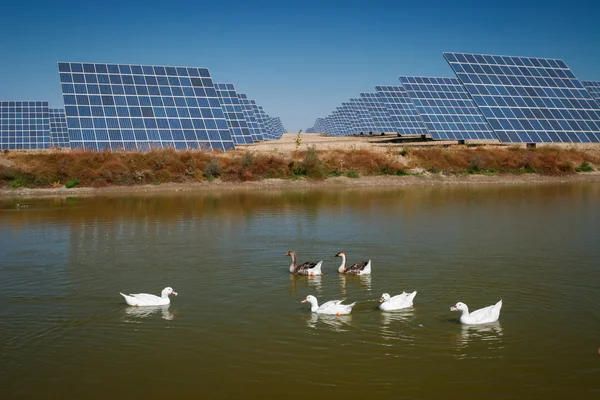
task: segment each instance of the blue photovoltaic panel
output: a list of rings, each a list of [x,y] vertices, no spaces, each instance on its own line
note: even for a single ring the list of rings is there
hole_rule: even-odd
[[[595,100],[600,101],[600,81],[582,81],[582,83],[587,90]]]
[[[252,110],[253,111],[258,123],[259,128],[262,136],[262,140],[270,140],[271,138],[267,129],[266,130],[265,122],[258,106],[254,100],[249,99],[249,105]]]
[[[365,104],[367,109],[369,112],[374,125],[374,130],[377,132],[397,132],[392,122],[385,105],[381,100],[377,93],[361,93],[360,95],[362,100]]]
[[[177,149],[216,149],[227,150],[235,147],[209,72],[206,68],[80,63],[58,63],[71,147],[98,150],[108,149],[147,150],[156,147],[173,147]]]
[[[350,102],[343,102],[342,107],[344,110],[348,123],[348,128],[346,134],[349,135],[359,134],[361,131],[361,127],[358,115],[356,111],[356,108],[354,104]]]
[[[48,102],[34,101],[0,101],[0,149],[4,150],[31,149],[48,149],[50,146],[50,134],[49,111]]]
[[[49,109],[50,138],[52,148],[53,147],[70,147],[67,125],[65,113],[63,109]]]
[[[404,88],[411,99],[433,139],[444,140],[489,139],[497,139],[487,122],[458,79],[454,78],[412,77],[401,76],[400,80]]]
[[[221,103],[222,108],[235,144],[249,144],[253,143],[253,140],[245,118],[242,105],[233,84],[219,83],[215,83],[215,88]]]
[[[457,53],[444,53],[444,56],[482,112],[502,142],[598,142],[600,138],[600,108],[598,104],[562,60],[553,59]]]
[[[263,140],[263,136],[261,127],[259,122],[250,103],[250,101],[245,94],[238,94],[241,104],[243,108],[243,112],[249,128],[253,141],[259,141]]]
[[[358,127],[358,133],[377,133],[377,130],[370,113],[366,106],[366,105],[362,98],[351,98],[350,101],[351,106],[357,117]]]
[[[429,133],[420,115],[403,87],[399,86],[377,86],[376,90],[386,107],[391,120],[397,131],[400,135],[425,135]]]
[[[266,137],[267,140],[272,140],[276,139],[271,122],[271,117],[267,115],[262,106],[258,105],[257,104],[259,118],[261,119],[267,132]]]

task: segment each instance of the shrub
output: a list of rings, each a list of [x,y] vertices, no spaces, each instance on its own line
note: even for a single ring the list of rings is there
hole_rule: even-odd
[[[11,187],[15,189],[26,185],[26,181],[24,177],[18,177],[11,181]]]
[[[577,172],[591,172],[593,171],[593,167],[588,163],[587,162],[583,162],[579,167],[574,170]]]
[[[75,178],[70,179],[65,183],[65,187],[68,188],[72,188],[76,187],[79,183],[79,179],[77,177],[73,177]]]
[[[204,176],[209,180],[217,178],[221,175],[222,169],[222,165],[220,161],[216,159],[211,159],[206,166],[204,170]]]
[[[409,152],[405,149],[402,149],[399,153],[401,156],[406,157],[408,153]]]
[[[311,178],[318,179],[323,179],[326,175],[324,165],[322,161],[319,157],[315,146],[310,146],[307,150],[305,154],[304,159],[298,168],[296,169],[299,175],[305,175]]]
[[[157,171],[155,176],[157,181],[162,183],[171,181],[173,176],[172,176],[171,172],[164,168]]]
[[[359,178],[360,176],[358,172],[354,171],[350,171],[349,173],[348,171],[347,177],[350,178]]]

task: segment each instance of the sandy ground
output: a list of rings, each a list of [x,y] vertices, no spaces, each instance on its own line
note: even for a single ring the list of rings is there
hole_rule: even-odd
[[[194,191],[235,190],[277,190],[323,188],[427,186],[440,185],[482,185],[498,184],[502,185],[531,184],[546,184],[574,182],[600,182],[600,172],[581,173],[567,176],[543,176],[535,174],[511,175],[453,175],[433,174],[423,171],[413,171],[413,175],[403,176],[367,176],[358,178],[334,177],[320,181],[305,179],[294,180],[284,179],[270,179],[246,182],[224,182],[218,181],[180,184],[172,183],[156,185],[118,186],[99,188],[65,188],[31,189],[26,188],[12,189],[0,189],[0,197],[82,196],[133,193],[156,193]],[[365,148],[376,151],[388,151],[392,148],[408,146],[440,145],[440,142],[428,142],[398,143],[396,135],[352,137],[331,137],[313,134],[302,134],[300,145],[296,144],[297,134],[285,134],[280,140],[264,142],[251,145],[238,146],[241,151],[252,151],[264,153],[274,152],[283,155],[299,150],[304,150],[309,146],[314,146],[319,150],[346,149],[358,149]],[[597,149],[599,144],[566,144],[561,146],[586,147],[593,146]],[[445,145],[456,145],[456,142],[449,142]]]

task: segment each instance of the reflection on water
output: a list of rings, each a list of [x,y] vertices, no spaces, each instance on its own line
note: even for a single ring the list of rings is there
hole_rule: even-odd
[[[322,286],[322,276],[313,276],[299,275],[289,274],[290,284],[290,290],[293,294],[297,292],[299,284],[302,289],[300,290],[304,295],[305,291],[308,295],[312,291],[316,292],[315,296],[317,297],[323,293]]]
[[[170,305],[164,305],[162,306],[155,306],[135,307],[129,306],[125,308],[124,314],[124,318],[125,322],[134,323],[140,323],[139,319],[148,318],[160,314],[161,318],[165,320],[172,320],[175,318],[175,314],[170,311],[169,310]]]
[[[352,318],[352,314],[346,315],[339,315],[341,316],[323,314],[311,313],[310,317],[307,321],[307,325],[309,328],[316,329],[322,326],[336,332],[344,332],[348,331]]]
[[[503,329],[498,320],[497,322],[487,324],[473,325],[461,324],[461,330],[456,334],[455,341],[455,347],[460,353],[456,355],[459,358],[497,358],[502,357],[501,349],[504,350],[503,341]]]
[[[339,274],[340,280],[340,293],[345,296],[349,295],[348,294],[349,287],[355,286],[358,289],[362,289],[368,291],[372,290],[371,289],[372,278],[371,275],[351,275]]]
[[[395,338],[399,336],[404,337],[406,329],[413,326],[413,321],[415,316],[415,312],[413,308],[409,308],[396,311],[381,311],[381,328],[382,338],[387,340]]]

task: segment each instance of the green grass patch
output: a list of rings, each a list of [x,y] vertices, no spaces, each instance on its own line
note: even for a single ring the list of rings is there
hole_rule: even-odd
[[[588,163],[587,162],[583,162],[579,167],[574,170],[577,172],[591,172],[594,170],[592,166]]]
[[[351,172],[348,172],[346,176],[349,178],[359,178],[360,176],[358,172],[354,171],[349,171]]]
[[[65,183],[65,187],[68,188],[73,188],[77,186],[80,182],[78,178],[77,177],[73,177],[75,178],[70,179]]]

